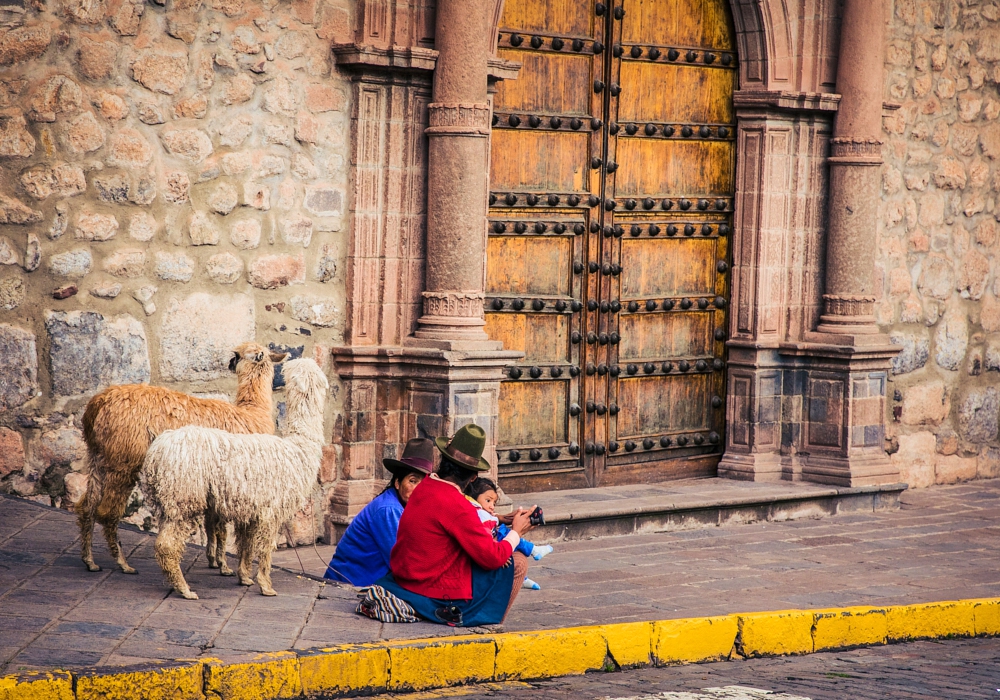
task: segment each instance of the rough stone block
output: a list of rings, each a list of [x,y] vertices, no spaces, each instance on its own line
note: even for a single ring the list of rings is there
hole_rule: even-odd
[[[18,27],[7,32],[0,38],[0,65],[8,66],[13,65],[41,56],[51,43],[51,32],[48,24],[41,24],[36,26],[26,27]]]
[[[168,281],[187,282],[193,277],[195,264],[191,258],[182,252],[173,253],[163,252],[156,252],[154,267],[157,277]]]
[[[977,477],[978,466],[976,457],[964,457],[956,455],[940,456],[936,459],[935,475],[935,484],[952,484],[970,480]]]
[[[0,194],[0,224],[6,224],[25,225],[35,223],[42,219],[42,213],[27,206],[15,198]]]
[[[977,464],[977,478],[983,479],[996,478],[1000,477],[1000,448],[992,447],[985,447],[978,457]]]
[[[301,296],[291,297],[291,309],[293,318],[320,327],[334,327],[341,318],[338,309],[332,300],[323,297]]]
[[[54,395],[69,396],[90,393],[109,385],[148,382],[150,377],[149,357],[145,331],[142,324],[129,314],[108,318],[99,313],[87,311],[57,312],[49,311],[45,314],[45,326],[49,337],[51,377]]]
[[[304,205],[309,212],[317,216],[341,216],[343,208],[343,196],[340,190],[328,185],[310,185],[306,190]]]
[[[205,245],[218,245],[220,238],[220,234],[218,228],[206,212],[197,211],[192,214],[189,219],[189,233],[191,244],[196,246]]]
[[[26,128],[26,120],[18,110],[0,114],[0,156],[26,158],[33,156],[36,144],[35,139]]]
[[[967,350],[968,344],[968,322],[964,309],[957,307],[948,310],[939,325],[935,335],[936,351],[935,360],[940,367],[950,370],[958,370]]]
[[[975,443],[995,442],[1000,426],[1000,393],[996,388],[975,386],[968,389],[959,406],[958,413],[958,431],[965,440]]]
[[[138,168],[148,165],[152,160],[154,153],[153,148],[141,133],[134,129],[124,128],[112,135],[108,141],[108,165],[131,168]]]
[[[926,365],[930,348],[930,341],[926,330],[917,333],[895,332],[890,334],[890,341],[895,345],[901,346],[902,350],[892,359],[892,374],[897,375],[912,372]]]
[[[950,408],[944,383],[940,381],[927,382],[929,383],[915,385],[905,390],[904,395],[902,415],[902,423],[908,425],[937,424],[943,421],[947,416]]]
[[[0,427],[0,480],[13,472],[24,470],[25,465],[25,452],[21,434],[8,428]],[[2,327],[0,327],[0,333],[2,333]]]
[[[258,219],[242,219],[234,222],[230,230],[230,240],[234,246],[242,250],[254,249],[259,246],[261,235],[261,225]]]
[[[236,282],[242,275],[244,267],[241,259],[229,252],[211,256],[206,263],[206,270],[209,276],[212,280],[221,284],[231,284]]]
[[[284,241],[288,244],[293,245],[300,245],[304,248],[308,246],[311,240],[313,231],[313,221],[306,217],[293,215],[282,220],[281,225],[281,230]]]
[[[253,286],[262,289],[273,289],[293,284],[302,284],[305,280],[305,261],[304,256],[301,252],[298,256],[284,255],[267,255],[261,256],[252,261],[248,270],[248,279]]]
[[[102,147],[105,142],[105,133],[97,120],[91,112],[85,111],[68,120],[63,130],[63,142],[69,152],[75,155],[80,155],[94,151]]]
[[[0,279],[0,310],[10,311],[16,308],[25,300],[25,287],[21,277],[6,277]]]
[[[902,435],[898,436],[899,450],[890,457],[892,465],[899,470],[900,480],[908,484],[912,488],[922,488],[933,485],[935,481],[935,454],[936,438],[930,431],[922,431],[911,435]]]
[[[74,234],[77,239],[97,242],[110,240],[115,237],[119,227],[117,219],[112,215],[93,212],[81,212],[77,218]]]
[[[176,93],[182,88],[186,81],[188,66],[187,54],[152,51],[147,51],[132,65],[133,79],[152,91],[171,95]]]
[[[78,61],[77,65],[78,69],[83,76],[96,80],[108,77],[112,72],[118,53],[118,45],[112,41],[103,42],[83,36],[80,40],[77,56]]]
[[[117,277],[133,278],[142,276],[146,260],[145,252],[140,249],[121,249],[112,254],[103,261],[102,266],[105,271]]]
[[[32,457],[46,469],[53,466],[68,466],[83,459],[86,454],[86,447],[81,430],[74,427],[64,426],[53,430],[48,430],[43,433],[32,451]]]
[[[74,278],[80,278],[89,273],[93,265],[93,259],[89,249],[80,248],[54,255],[48,259],[48,267],[53,274]]]
[[[186,162],[193,164],[198,164],[214,151],[211,140],[205,132],[198,129],[178,129],[161,133],[160,138],[168,153]]]
[[[198,292],[185,297],[171,299],[163,316],[160,329],[160,371],[164,378],[183,381],[215,379],[229,375],[228,363],[234,347],[255,338],[254,300],[247,294],[222,295]]]

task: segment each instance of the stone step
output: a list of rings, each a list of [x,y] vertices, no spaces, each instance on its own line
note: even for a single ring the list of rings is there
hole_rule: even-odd
[[[837,487],[796,482],[758,483],[716,478],[702,478],[655,484],[619,486],[533,493],[509,494],[515,505],[526,507],[536,504],[543,508],[546,524],[533,530],[529,536],[533,542],[542,543],[641,533],[664,532],[729,525],[825,517],[845,513],[895,510],[899,507],[899,494],[907,488],[906,483],[853,487]]]

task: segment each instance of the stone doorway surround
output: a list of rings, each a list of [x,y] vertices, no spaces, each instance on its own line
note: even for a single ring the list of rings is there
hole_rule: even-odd
[[[840,19],[837,0],[731,0],[739,63],[737,167],[725,450],[719,476],[758,481],[800,479],[847,486],[897,482],[883,447],[885,396],[890,361],[897,351],[872,318],[873,254],[881,145],[882,85],[881,61],[888,8],[886,0],[844,0]],[[519,356],[488,340],[483,329],[491,87],[498,79],[516,79],[519,66],[498,60],[493,52],[504,0],[364,0],[358,7],[354,42],[332,46],[340,68],[352,76],[353,98],[347,328],[344,345],[331,351],[345,390],[345,416],[333,440],[342,444],[342,477],[328,502],[326,536],[333,541],[385,482],[380,459],[397,456],[408,438],[445,434],[470,421],[483,426],[492,441],[486,457],[492,462],[502,367]]]

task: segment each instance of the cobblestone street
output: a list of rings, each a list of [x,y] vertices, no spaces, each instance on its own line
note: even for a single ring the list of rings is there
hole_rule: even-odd
[[[561,543],[529,572],[543,590],[521,592],[507,625],[511,631],[639,620],[650,620],[793,608],[910,603],[996,596],[1000,590],[1000,481],[981,482],[904,492],[900,511],[845,515],[824,519],[742,525]],[[101,573],[87,573],[79,559],[76,524],[72,514],[4,497],[0,501],[0,657],[0,673],[26,669],[139,663],[151,660],[210,656],[228,659],[254,652],[307,648],[342,643],[453,634],[457,631],[428,623],[386,626],[354,614],[355,592],[276,569],[273,582],[279,597],[267,598],[209,570],[202,550],[189,546],[186,561],[187,580],[202,599],[190,602],[169,593],[152,555],[152,536],[122,529],[130,561],[141,573],[130,577],[115,570],[102,542],[94,547]],[[323,566],[312,547],[277,553],[281,566],[298,567],[297,553],[308,571]]]
[[[575,700],[594,700],[606,698],[625,700],[752,700],[761,696],[748,689],[768,690],[775,693],[771,700],[897,700],[915,698],[942,700],[966,700],[997,697],[1000,686],[1000,639],[976,639],[920,642],[806,656],[699,664],[676,667],[643,669],[618,673],[596,673],[544,681],[484,687],[468,687],[454,693],[468,700],[523,700],[571,698]],[[744,691],[719,692],[728,686],[742,686]]]

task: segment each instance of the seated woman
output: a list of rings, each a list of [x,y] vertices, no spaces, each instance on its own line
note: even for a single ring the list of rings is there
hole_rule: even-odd
[[[406,504],[417,486],[433,469],[433,445],[428,439],[414,439],[407,442],[401,459],[384,459],[383,464],[393,477],[383,492],[369,503],[353,520],[338,543],[335,554],[324,576],[328,579],[345,582],[355,586],[369,586],[389,571],[390,553],[396,541],[397,529]]]
[[[377,581],[376,585],[409,604],[420,617],[452,626],[471,626],[495,624],[503,621],[520,588],[528,569],[528,560],[523,554],[514,552],[522,535],[531,529],[529,511],[520,508],[514,515],[510,532],[502,541],[496,541],[481,523],[475,508],[464,496],[463,489],[491,466],[481,456],[486,444],[485,431],[472,423],[460,429],[450,442],[438,437],[434,442],[443,455],[439,469],[416,488],[400,520],[396,543],[390,561],[391,572]]]

